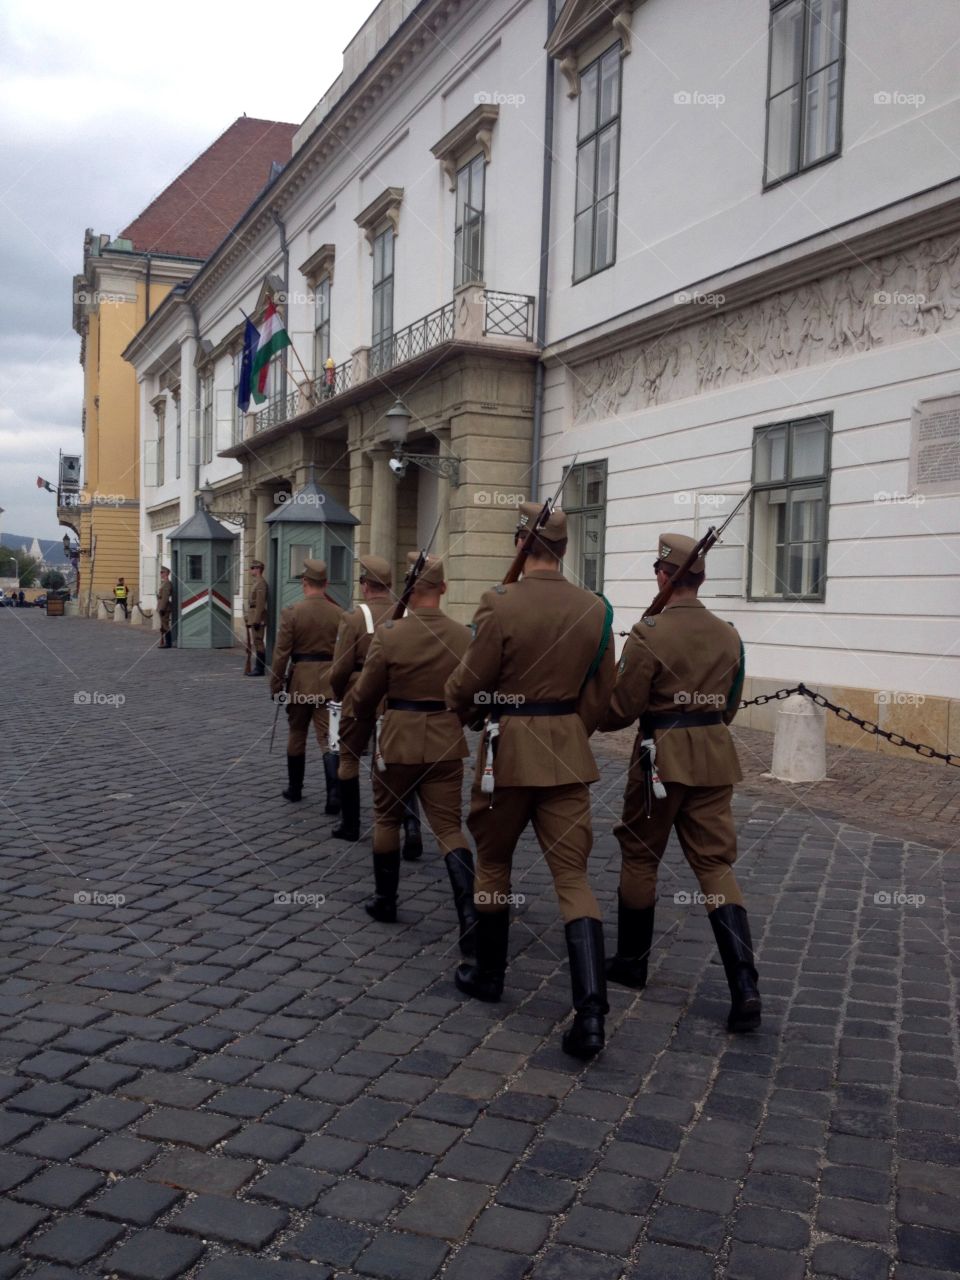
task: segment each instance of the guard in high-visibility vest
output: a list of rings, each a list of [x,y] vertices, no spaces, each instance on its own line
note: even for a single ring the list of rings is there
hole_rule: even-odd
[[[114,589],[114,594],[116,605],[122,609],[125,618],[129,618],[128,609],[128,590],[123,577],[120,577]]]

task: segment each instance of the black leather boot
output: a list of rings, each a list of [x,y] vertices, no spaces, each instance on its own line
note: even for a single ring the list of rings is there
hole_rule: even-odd
[[[252,670],[246,674],[252,677],[261,677],[265,675],[264,655],[256,654],[254,664]]]
[[[365,911],[378,922],[395,923],[397,918],[397,897],[399,882],[400,856],[399,852],[373,854],[373,863],[375,887],[375,896],[365,903]]]
[[[761,1002],[757,985],[758,977],[746,910],[738,904],[727,904],[714,909],[709,916],[731,993],[731,1009],[727,1023],[728,1031],[745,1032],[758,1029],[761,1023]]]
[[[323,756],[323,760],[326,784],[326,796],[325,815],[338,815],[341,810],[340,785],[338,776],[339,762],[339,753],[325,752]]]
[[[565,927],[571,979],[572,997],[575,1013],[573,1024],[563,1037],[562,1046],[565,1052],[579,1059],[588,1060],[600,1053],[604,1046],[604,1017],[609,1008],[606,997],[606,986],[602,922],[585,917],[569,922]]]
[[[402,856],[405,861],[416,861],[422,856],[423,848],[418,800],[416,793],[412,792],[407,798],[404,806],[405,810],[402,822],[404,833]]]
[[[467,995],[485,1002],[498,1002],[502,995],[506,970],[509,939],[509,908],[494,912],[479,912],[474,932],[476,937],[476,961],[472,964],[465,963],[458,966],[455,975],[455,984],[460,991]]]
[[[295,756],[287,755],[288,787],[282,793],[284,798],[292,802],[299,802],[302,798],[302,789],[305,771],[305,755]]]
[[[476,953],[476,929],[478,914],[474,902],[474,865],[472,851],[465,849],[454,849],[445,856],[445,862],[453,893],[454,902],[459,922],[459,945],[462,956],[473,957]]]
[[[353,842],[359,841],[360,835],[360,783],[358,778],[339,779],[339,792],[341,821],[331,832],[332,837]]]
[[[638,909],[627,907],[618,893],[618,942],[616,954],[606,963],[606,980],[637,990],[643,989],[647,983],[649,955],[652,947],[655,907]]]

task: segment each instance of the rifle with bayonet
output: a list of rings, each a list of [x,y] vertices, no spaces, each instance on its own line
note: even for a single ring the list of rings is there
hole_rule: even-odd
[[[406,575],[403,591],[398,598],[392,617],[396,621],[404,616],[417,580],[424,570],[426,566],[430,550],[433,544],[440,526],[441,516],[438,516],[433,532],[428,542],[419,552],[417,559]]]
[[[575,455],[564,472],[559,485],[552,498],[546,500],[537,518],[527,531],[503,580],[503,585],[517,582],[522,575],[524,564],[531,551],[537,534],[546,524],[560,497],[566,479],[576,462],[578,455]]]
[[[655,616],[663,611],[672,596],[676,582],[680,581],[700,557],[706,555],[721,538],[724,531],[750,496],[751,490],[748,490],[727,517],[719,528],[710,526],[703,538],[699,540],[682,564],[674,570],[669,580],[657,594],[642,615],[643,618]]]

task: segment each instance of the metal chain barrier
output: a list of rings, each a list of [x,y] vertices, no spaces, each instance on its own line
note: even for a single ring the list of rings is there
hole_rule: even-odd
[[[803,683],[791,688],[784,688],[768,695],[762,695],[747,701],[741,702],[740,709],[754,705],[761,706],[773,701],[782,700],[794,694],[800,694],[809,698],[817,705],[834,713],[842,720],[852,723],[866,733],[883,738],[896,746],[914,750],[922,758],[941,760],[948,765],[960,768],[960,755],[941,752],[926,744],[920,744],[909,741],[899,734],[883,730],[876,723],[857,716],[849,710],[832,703],[822,695],[807,688]]]

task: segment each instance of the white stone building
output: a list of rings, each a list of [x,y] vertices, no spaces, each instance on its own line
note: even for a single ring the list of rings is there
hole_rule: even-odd
[[[383,2],[346,50],[343,71],[296,134],[291,161],[187,287],[166,300],[127,352],[141,376],[143,422],[173,371],[192,390],[179,427],[193,462],[158,486],[144,473],[144,557],[155,561],[174,497],[186,515],[198,487],[213,484],[213,511],[242,514],[244,555],[264,548],[266,515],[318,465],[317,481],[360,518],[355,547],[401,558],[440,519],[455,612],[467,618],[482,590],[499,576],[511,544],[510,495],[550,493],[577,454],[563,497],[573,529],[568,571],[613,601],[619,629],[628,629],[653,593],[651,566],[660,529],[702,533],[752,487],[752,497],[711,559],[707,595],[745,638],[753,692],[805,680],[861,713],[936,746],[960,749],[958,626],[960,331],[960,108],[949,50],[956,32],[953,0],[925,0],[922,23],[889,0],[645,1],[567,0],[554,16],[547,0]],[[244,421],[233,410],[243,311],[259,314],[269,293],[281,299],[298,357],[274,372],[273,400]],[[385,413],[399,396],[413,415],[406,450],[422,459],[394,479]]]

